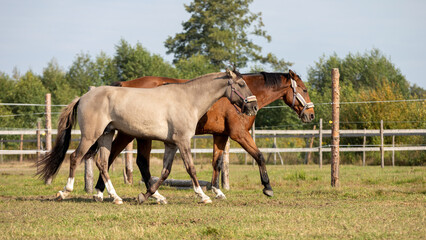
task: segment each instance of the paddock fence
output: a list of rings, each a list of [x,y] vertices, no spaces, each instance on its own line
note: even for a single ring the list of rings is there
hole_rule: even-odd
[[[319,123],[319,129],[313,130],[256,130],[252,129],[251,132],[253,139],[260,138],[272,138],[274,143],[270,148],[258,148],[264,153],[273,154],[275,165],[277,161],[277,156],[280,158],[281,164],[285,164],[279,153],[319,153],[319,165],[322,166],[322,153],[327,152],[331,152],[331,145],[323,145],[323,139],[331,137],[331,129],[322,129],[322,118]],[[426,145],[408,146],[395,146],[395,136],[410,136],[415,135],[426,136],[426,129],[351,129],[347,130],[340,130],[340,137],[346,138],[349,137],[363,137],[363,145],[340,145],[339,147],[341,152],[363,152],[363,165],[365,165],[365,152],[380,152],[411,151],[422,151],[426,150]],[[47,143],[43,136],[47,135],[47,129],[24,129],[20,130],[0,130],[0,161],[4,155],[19,155],[22,160],[22,155],[38,155],[45,154],[47,151],[41,148],[41,142]],[[317,138],[321,144],[312,147],[312,143],[304,148],[277,148],[277,140],[284,138],[301,138],[310,139]],[[392,136],[392,144],[385,145],[382,137],[380,145],[366,145],[366,137],[374,137],[376,136]],[[199,136],[194,136],[194,148],[191,150],[193,154],[206,153],[212,153],[212,148],[197,148],[196,143],[197,139],[212,138],[212,135],[201,135]],[[12,149],[3,150],[3,142],[20,142],[20,149]],[[26,150],[22,149],[23,142],[37,142],[38,140],[37,149]],[[247,153],[242,147],[228,149],[231,154]],[[21,136],[21,140],[3,140],[2,136],[7,136],[9,135]],[[151,153],[158,154],[163,154],[165,149],[152,149]],[[36,140],[23,139],[23,135],[29,135],[36,136]],[[72,135],[81,135],[80,130],[72,130]],[[122,154],[129,153],[136,153],[136,150],[127,151],[123,150]],[[52,129],[50,134],[56,135],[58,130]],[[67,153],[72,153],[75,149],[69,149]]]

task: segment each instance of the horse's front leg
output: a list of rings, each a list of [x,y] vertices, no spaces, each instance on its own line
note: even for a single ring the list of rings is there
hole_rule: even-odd
[[[149,189],[153,183],[153,180],[151,179],[150,166],[150,155],[152,143],[152,140],[137,139],[137,158],[136,162],[141,174],[147,190],[148,189]],[[165,197],[161,195],[158,191],[157,191],[153,193],[151,197],[155,198],[158,204],[167,204],[167,201]]]
[[[115,159],[128,144],[134,139],[132,136],[119,132],[118,132],[116,137],[112,143],[111,152],[108,159],[108,165],[107,169],[109,170],[110,167]],[[102,177],[100,171],[96,187],[95,185],[96,194],[93,196],[96,201],[103,201],[103,192],[105,189],[105,184]]]
[[[201,198],[200,203],[212,203],[211,199],[202,191],[202,189],[199,184],[198,180],[196,176],[196,172],[191,153],[190,144],[190,139],[189,141],[185,141],[183,144],[179,144],[179,148],[186,170],[190,176],[192,180],[195,193]]]
[[[163,159],[163,167],[160,178],[156,183],[152,184],[151,185],[150,179],[149,166],[143,165],[137,166],[142,167],[141,172],[145,172],[145,174],[143,175],[145,183],[147,184],[147,191],[145,194],[141,193],[138,196],[138,201],[140,204],[146,201],[148,198],[156,193],[159,187],[165,179],[169,176],[171,169],[174,157],[177,150],[177,146],[173,144],[165,143],[165,151]]]
[[[269,178],[266,169],[265,160],[262,153],[260,151],[257,147],[249,132],[247,131],[242,131],[236,134],[234,133],[231,133],[230,137],[241,145],[256,161],[258,165],[260,174],[261,181],[262,185],[264,185],[263,193],[268,196],[271,197],[273,196],[273,191],[269,181]]]
[[[226,199],[226,197],[222,191],[220,189],[219,182],[220,172],[222,168],[223,160],[223,155],[227,140],[228,140],[228,136],[217,135],[213,135],[214,142],[213,149],[213,158],[212,162],[213,170],[211,185],[212,183],[212,192],[216,195],[215,199]]]

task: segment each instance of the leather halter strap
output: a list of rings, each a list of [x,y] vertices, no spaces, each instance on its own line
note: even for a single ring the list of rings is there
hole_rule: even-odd
[[[297,92],[297,84],[295,80],[291,78],[291,86],[293,90],[293,100],[291,108],[292,107],[293,109],[296,99],[297,99],[303,107],[303,108],[300,114],[299,113],[299,117],[302,117],[302,115],[306,109],[313,108],[314,106],[315,105],[311,102],[308,103],[301,94]]]
[[[235,83],[236,82],[231,79],[228,79],[228,85],[230,85],[231,89],[231,94],[230,99],[232,99],[232,95],[234,91],[238,97],[239,96],[243,101],[243,104],[241,108],[242,109],[244,109],[245,104],[252,102],[257,102],[257,100],[256,96],[252,95],[245,98],[244,99],[243,95],[233,86]],[[236,104],[233,104],[236,109],[238,110],[235,105]]]

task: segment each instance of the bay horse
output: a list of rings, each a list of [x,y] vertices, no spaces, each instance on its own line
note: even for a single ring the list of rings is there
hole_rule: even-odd
[[[53,150],[43,158],[39,165],[40,169],[37,174],[46,180],[56,174],[63,161],[70,142],[72,128],[77,118],[81,131],[81,137],[79,145],[75,151],[70,157],[70,169],[68,181],[63,191],[58,191],[57,200],[65,199],[73,189],[75,172],[77,164],[91,149],[101,153],[96,163],[108,192],[113,198],[113,204],[123,204],[122,200],[117,194],[113,186],[108,173],[108,161],[114,134],[116,130],[139,139],[159,140],[164,142],[165,148],[162,171],[160,180],[153,184],[147,181],[147,192],[139,194],[138,201],[142,202],[156,192],[161,183],[168,177],[176,151],[179,149],[186,169],[192,180],[195,193],[199,196],[202,203],[211,203],[211,199],[203,192],[197,179],[190,149],[191,138],[195,135],[197,122],[218,99],[225,97],[231,102],[239,106],[242,112],[248,115],[255,115],[257,111],[257,102],[246,83],[239,74],[229,70],[225,73],[215,73],[207,74],[182,84],[170,84],[155,88],[120,88],[109,86],[98,87],[75,99],[65,108],[59,119],[58,134]]]
[[[216,194],[216,198],[222,199],[227,198],[219,188],[219,180],[222,158],[224,150],[228,137],[237,142],[255,159],[259,167],[261,182],[264,186],[263,193],[268,196],[273,196],[273,191],[270,184],[263,155],[258,149],[249,132],[256,117],[243,115],[236,111],[234,106],[230,102],[225,99],[219,99],[199,121],[196,130],[196,135],[207,134],[212,134],[214,139],[212,164],[213,168],[212,182],[212,191]],[[243,79],[245,80],[250,89],[257,98],[259,108],[266,106],[276,100],[281,99],[298,114],[302,122],[311,122],[314,118],[314,110],[306,87],[300,77],[291,70],[287,73],[268,73],[264,72],[256,74],[242,74]],[[160,77],[156,77],[148,76],[128,81],[114,83],[113,86],[144,88],[155,87],[170,83],[181,83],[188,80]],[[152,177],[144,169],[149,169],[149,163],[152,140],[137,139],[137,164],[142,174],[145,183]],[[114,160],[120,153],[134,138],[131,136],[119,132],[114,140],[109,161],[110,166]],[[103,201],[104,184],[100,177],[95,187],[97,194],[93,197],[98,201]],[[153,197],[160,203],[167,203],[166,199],[156,191]]]

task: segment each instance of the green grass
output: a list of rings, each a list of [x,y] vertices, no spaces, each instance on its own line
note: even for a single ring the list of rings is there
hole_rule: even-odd
[[[65,163],[52,185],[47,186],[33,176],[35,169],[28,164],[0,164],[0,239],[180,239],[425,239],[426,234],[425,227],[426,204],[425,167],[363,167],[342,165],[340,171],[341,188],[335,189],[330,187],[330,166],[324,166],[322,170],[315,166],[267,166],[268,172],[275,195],[271,198],[264,197],[257,167],[240,165],[230,165],[230,191],[224,191],[228,200],[214,200],[212,205],[200,205],[192,190],[179,190],[161,186],[160,191],[168,200],[169,205],[158,205],[152,200],[142,205],[137,205],[136,196],[146,188],[140,184],[128,185],[123,184],[122,166],[117,164],[111,176],[117,192],[126,203],[120,206],[114,205],[107,197],[103,203],[93,202],[91,196],[83,191],[84,184],[81,164],[77,173],[74,191],[69,199],[59,202],[53,200],[57,191],[62,190],[66,182],[69,164]],[[181,162],[175,162],[169,178],[180,179],[190,179]],[[199,179],[210,180],[212,171],[209,165],[204,164],[196,166]],[[153,162],[152,174],[157,177],[161,170],[161,164]],[[135,165],[134,181],[138,181],[140,176]],[[206,192],[211,198],[215,196],[210,192]]]

